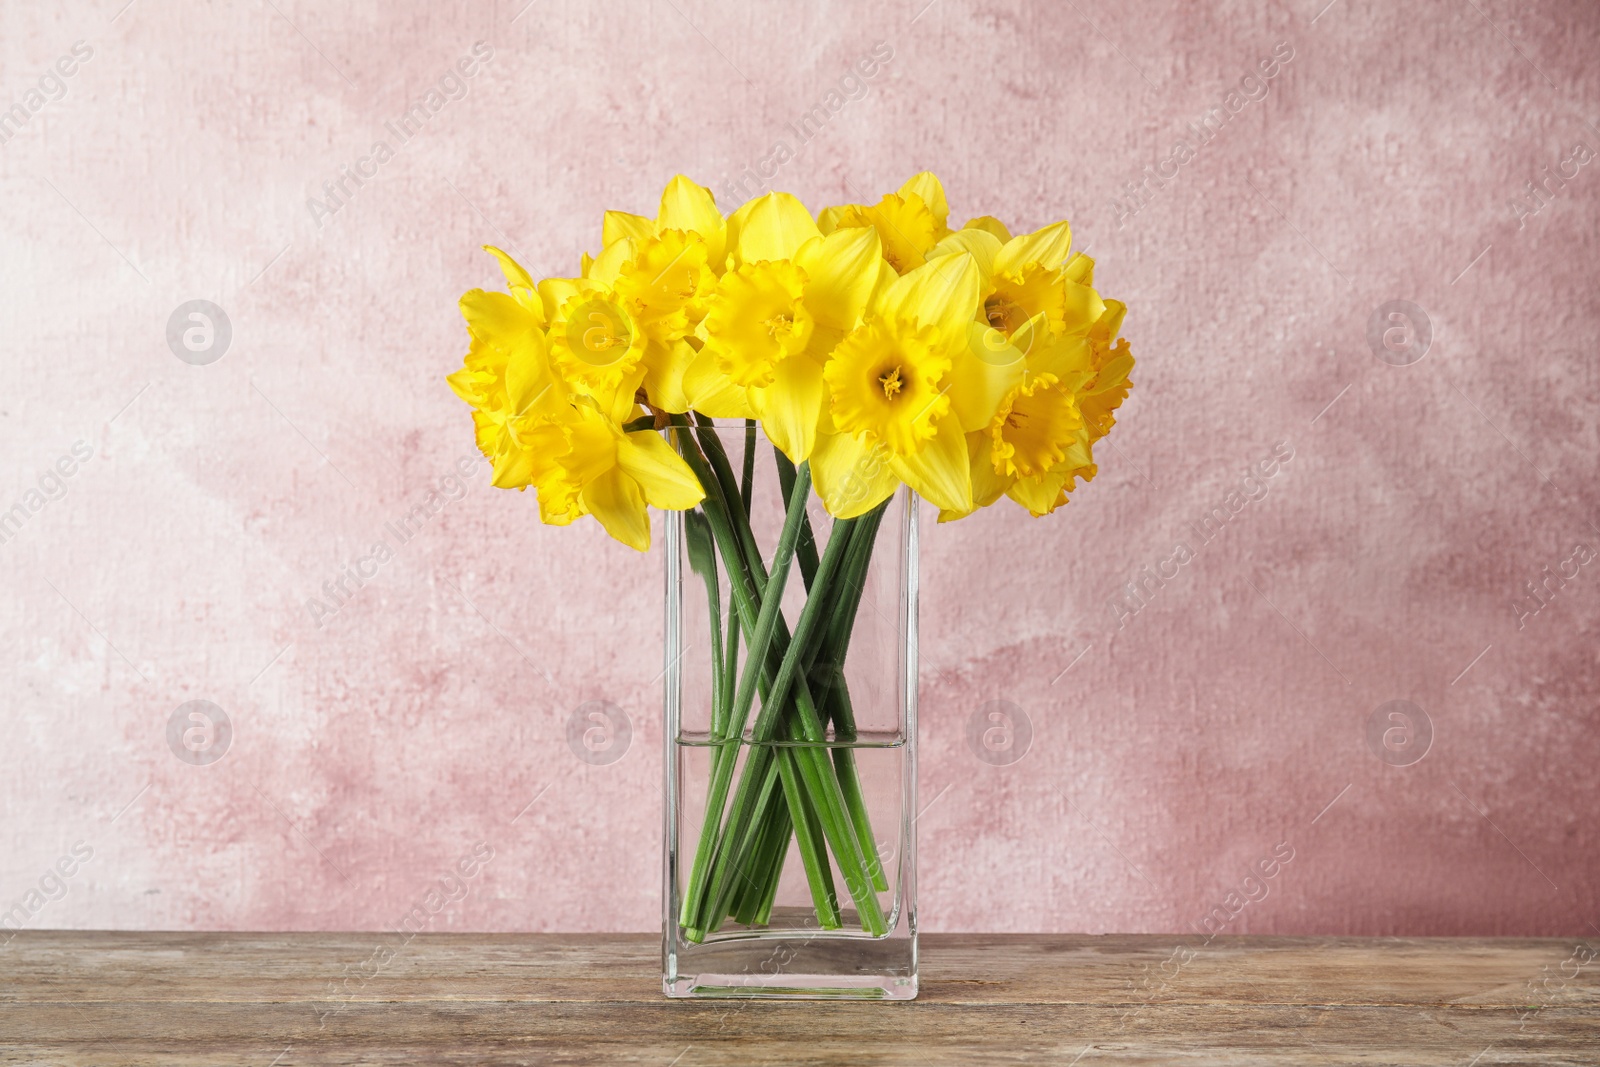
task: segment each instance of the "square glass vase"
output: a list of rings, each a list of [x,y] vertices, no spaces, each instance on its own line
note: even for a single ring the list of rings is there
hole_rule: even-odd
[[[732,423],[685,432],[677,448],[696,448],[703,481],[715,483],[699,508],[666,514],[663,989],[674,998],[912,999],[918,990],[916,894],[917,500],[904,486],[859,517],[836,521],[825,511],[804,467],[797,473],[757,431]],[[875,471],[851,469],[843,487],[875,485]],[[753,646],[766,652],[752,664]]]

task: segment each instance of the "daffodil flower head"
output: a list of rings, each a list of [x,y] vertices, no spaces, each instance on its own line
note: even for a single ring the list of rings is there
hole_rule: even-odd
[[[631,318],[657,343],[668,345],[686,336],[704,315],[703,296],[709,292],[716,279],[708,264],[710,248],[700,235],[679,230],[665,230],[658,236],[650,236],[638,241],[636,255],[622,266],[614,286],[617,301],[627,310]]]
[[[743,386],[765,386],[772,383],[777,363],[806,349],[812,336],[813,320],[803,301],[806,275],[791,262],[763,260],[744,264],[722,276],[710,300],[705,323],[706,350],[713,354],[723,372]]]
[[[990,427],[992,461],[996,473],[1003,476],[1029,477],[1050,471],[1066,459],[1067,450],[1079,436],[1083,422],[1072,394],[1062,389],[1056,378],[1048,374],[1041,374],[1018,386],[1007,396]]]
[[[933,174],[924,172],[908,180],[896,193],[885,194],[876,205],[850,204],[826,209],[818,219],[823,233],[831,233],[840,228],[871,227],[877,231],[882,242],[884,258],[897,274],[904,274],[922,265],[928,254],[949,232],[947,225],[948,207],[942,186]]]
[[[562,526],[592,514],[614,538],[641,550],[650,544],[649,506],[689,510],[705,497],[692,468],[658,432],[670,416],[759,421],[769,440],[795,464],[808,463],[816,492],[836,519],[861,517],[906,485],[939,508],[942,523],[1009,497],[1036,516],[1065,504],[1075,482],[1095,476],[1092,445],[1109,431],[1132,385],[1133,355],[1120,330],[1126,308],[1096,292],[1093,260],[1072,250],[1066,221],[1018,235],[992,215],[976,217],[952,232],[945,189],[925,171],[874,202],[827,208],[815,217],[790,193],[767,192],[723,216],[709,190],[680,175],[666,184],[655,216],[606,211],[599,254],[581,256],[577,276],[534,279],[509,254],[489,246],[505,280],[505,291],[471,290],[460,300],[470,345],[449,386],[470,405],[478,447],[491,460],[495,486],[536,489],[542,521]]]
[[[582,514],[592,514],[614,538],[642,551],[648,550],[651,534],[646,505],[679,510],[695,507],[704,497],[704,491],[685,461],[652,429],[627,432],[587,398],[579,398],[572,406],[572,417],[562,427],[568,445],[537,482],[542,508],[546,501],[567,522]]]
[[[576,387],[597,398],[608,398],[622,391],[631,398],[632,390],[624,388],[639,368],[648,340],[646,332],[617,295],[604,289],[593,288],[577,292],[560,305],[550,329],[551,352],[556,368]]]
[[[936,422],[948,412],[951,402],[940,385],[952,363],[934,329],[890,318],[873,318],[841,341],[824,371],[831,395],[833,421],[841,431],[864,434],[900,457],[913,454],[936,434]]]

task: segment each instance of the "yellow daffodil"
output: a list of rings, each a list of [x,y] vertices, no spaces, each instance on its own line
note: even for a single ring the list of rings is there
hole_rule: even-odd
[[[470,337],[468,353],[448,383],[471,407],[479,447],[492,462],[497,487],[536,487],[543,521],[562,525],[590,513],[618,540],[642,549],[649,544],[648,506],[688,509],[703,497],[691,469],[655,431],[674,415],[760,421],[769,439],[795,463],[809,462],[814,486],[830,512],[841,519],[866,514],[904,483],[938,506],[944,522],[1009,497],[1039,516],[1064,503],[1075,482],[1095,476],[1092,445],[1109,431],[1129,390],[1133,357],[1120,332],[1126,308],[1095,291],[1093,260],[1071,252],[1071,227],[1062,221],[1017,236],[999,219],[983,215],[952,231],[946,194],[936,176],[924,171],[874,203],[830,207],[814,218],[793,195],[769,192],[723,218],[709,190],[680,175],[667,184],[654,217],[606,211],[599,254],[581,256],[577,277],[534,279],[508,255],[493,247],[507,290],[471,290],[460,300]]]
[[[970,255],[943,256],[909,272],[875,291],[864,322],[840,342],[826,368],[832,420],[838,432],[853,436],[857,454],[882,448],[888,466],[900,479],[943,509],[969,511],[972,488],[966,434],[987,423],[994,408],[967,401],[994,390],[970,388],[992,377],[1020,375],[1022,367],[985,363],[974,353],[971,338],[978,306],[979,269]],[[819,472],[816,482],[825,502],[841,488]],[[831,457],[846,470],[853,469],[859,456]]]
[[[704,491],[687,464],[656,431],[648,429],[626,432],[587,399],[572,404],[570,417],[546,428],[545,442],[561,449],[542,471],[537,483],[542,514],[546,523],[565,524],[584,514],[592,514],[613,538],[641,551],[649,550],[650,530],[646,505],[676,510],[692,508],[704,498]]]
[[[706,352],[730,380],[746,388],[750,408],[766,429],[768,437],[796,463],[810,459],[819,434],[827,428],[827,390],[823,372],[840,340],[859,323],[884,269],[880,237],[872,228],[848,228],[823,237],[807,210],[791,195],[773,193],[750,202],[729,219],[732,265],[712,295],[704,325]]]
[[[1059,221],[1027,235],[1003,238],[993,230],[971,224],[948,235],[928,253],[930,258],[961,252],[971,254],[981,269],[982,320],[1009,337],[1039,315],[1044,315],[1050,333],[1081,337],[1104,311],[1104,304],[1091,286],[1092,261],[1079,253],[1069,261],[1070,225]]]
[[[500,260],[510,294],[473,290],[462,296],[461,307],[472,341],[463,368],[447,379],[456,394],[473,406],[479,448],[493,466],[493,484],[505,488],[523,488],[532,481],[538,457],[527,438],[537,425],[561,414],[567,405],[567,389],[550,364],[541,303],[526,272],[500,249],[486,248]]]
[[[941,182],[929,172],[923,172],[909,180],[894,194],[886,194],[875,206],[852,204],[824,209],[818,220],[822,232],[831,233],[840,228],[869,227],[876,230],[882,242],[885,259],[897,274],[904,274],[922,265],[926,257],[949,232],[947,225],[948,206]]]

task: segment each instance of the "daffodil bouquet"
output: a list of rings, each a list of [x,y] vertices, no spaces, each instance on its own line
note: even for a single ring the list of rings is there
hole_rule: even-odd
[[[705,815],[676,913],[681,939],[696,944],[729,925],[745,931],[767,924],[786,856],[799,853],[816,927],[882,937],[889,921],[878,897],[887,883],[850,743],[857,734],[848,684],[817,685],[816,678],[842,678],[879,523],[902,485],[937,507],[940,522],[958,520],[1007,496],[1036,517],[1052,512],[1097,471],[1091,451],[1129,391],[1133,358],[1119,334],[1125,308],[1095,291],[1092,260],[1070,250],[1070,226],[1062,221],[1019,236],[988,215],[951,230],[945,193],[934,174],[921,173],[875,203],[828,207],[815,217],[793,195],[769,192],[723,216],[708,190],[679,175],[666,185],[656,217],[607,211],[598,256],[583,255],[576,277],[535,280],[505,252],[493,246],[508,292],[470,291],[460,301],[471,345],[450,386],[472,407],[478,447],[492,463],[494,486],[535,490],[543,522],[560,526],[592,514],[612,537],[642,552],[651,544],[650,506],[666,509],[690,570],[706,583],[709,678]],[[783,518],[765,556],[751,520],[757,431],[770,443]],[[797,557],[806,593],[792,627],[781,602]],[[819,501],[832,526],[821,554],[808,505]],[[853,908],[842,907],[833,875],[841,877]],[[737,470],[729,443],[744,434]]]

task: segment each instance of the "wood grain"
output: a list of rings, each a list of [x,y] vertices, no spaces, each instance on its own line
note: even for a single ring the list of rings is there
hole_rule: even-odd
[[[921,996],[911,1004],[668,1001],[659,994],[659,941],[650,935],[421,935],[381,968],[373,951],[397,939],[363,934],[24,932],[0,949],[0,1063],[221,1065],[384,1064],[808,1064],[1360,1064],[1600,1064],[1600,964],[1580,941],[1525,940],[1286,938],[1192,938],[1152,936],[926,935]]]

